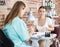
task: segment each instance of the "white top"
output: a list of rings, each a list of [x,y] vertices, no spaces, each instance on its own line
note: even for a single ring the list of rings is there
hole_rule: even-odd
[[[53,20],[49,18],[46,18],[46,21],[44,25],[42,26],[38,25],[38,19],[35,20],[34,25],[36,25],[36,26],[38,30],[39,31],[43,31],[40,29],[47,27],[49,26],[47,25],[53,24]]]

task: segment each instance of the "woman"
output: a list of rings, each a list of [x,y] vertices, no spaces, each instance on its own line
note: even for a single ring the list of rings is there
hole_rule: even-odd
[[[49,31],[53,31],[54,29],[53,22],[52,24],[52,19],[49,18],[45,16],[45,11],[46,13],[45,7],[41,6],[40,8],[39,6],[38,13],[38,18],[35,22],[34,24],[35,24],[38,31],[42,32]],[[40,47],[45,47],[45,42],[46,41],[43,40],[39,41]]]
[[[31,46],[26,43],[29,42],[29,38],[30,38],[29,34],[27,30],[26,24],[24,22],[21,18],[23,15],[24,9],[26,5],[21,1],[17,1],[14,5],[9,14],[8,14],[4,23],[5,27],[3,29],[4,32],[7,37],[11,39],[14,44],[14,47],[29,47]]]

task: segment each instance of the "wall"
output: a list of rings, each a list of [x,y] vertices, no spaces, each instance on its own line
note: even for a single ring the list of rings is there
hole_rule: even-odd
[[[28,8],[31,8],[34,14],[35,17],[37,16],[37,11],[39,7],[40,6],[42,5],[43,0],[21,0],[26,3],[27,6],[26,10],[29,10]],[[4,17],[6,17],[6,15],[8,14],[11,9],[14,3],[16,2],[17,0],[5,0],[6,3],[6,5],[3,6],[0,5],[0,15],[4,15]],[[60,16],[60,1],[59,0],[53,0],[54,3],[55,3],[56,6],[55,6],[56,7],[55,10],[56,10],[58,16]],[[47,0],[48,1],[48,0]],[[1,18],[0,19],[1,19]],[[4,19],[3,19],[4,20]],[[1,21],[1,20],[0,21]],[[1,23],[1,22],[0,22]],[[1,26],[0,27],[1,27]]]
[[[60,16],[60,0],[56,0],[55,3],[56,7],[55,5],[56,8],[55,9],[57,13],[58,16]]]
[[[31,8],[34,14],[34,16],[37,16],[37,10],[39,6],[41,6],[42,5],[42,0],[22,0],[23,2],[25,2],[26,5],[27,5],[27,7],[26,10],[29,10],[28,8]],[[6,17],[6,16],[10,11],[13,5],[17,0],[5,0],[6,3],[6,5],[3,5],[3,6],[0,5],[0,14],[1,14],[1,16],[4,14],[5,16],[4,17]],[[2,20],[0,20],[0,21],[2,21]],[[1,24],[2,22],[0,22]],[[0,27],[2,27],[1,25]],[[0,19],[1,19],[1,18]],[[4,20],[4,19],[3,19]]]

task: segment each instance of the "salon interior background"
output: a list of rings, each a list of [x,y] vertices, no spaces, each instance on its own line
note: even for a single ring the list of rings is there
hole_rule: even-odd
[[[24,1],[27,5],[28,7],[32,8],[32,11],[36,12],[36,10],[37,10],[39,6],[43,5],[43,1],[50,1],[48,0],[21,0]],[[6,4],[6,5],[1,6],[0,4],[0,13],[3,12],[1,13],[8,14],[6,13],[10,10],[7,10],[13,6],[13,4],[18,0],[5,0]],[[52,1],[55,5],[55,9],[57,13],[57,15],[60,15],[59,13],[60,11],[60,1],[58,0],[52,0]]]
[[[9,12],[11,9],[13,5],[17,0],[2,0],[5,1],[5,5],[0,5],[0,28],[4,27],[3,26],[3,23],[6,16]],[[37,16],[37,11],[39,7],[40,6],[44,4],[44,1],[48,1],[47,2],[50,0],[22,0],[22,1],[26,3],[27,7],[32,8],[30,9],[32,10],[35,17]],[[54,9],[56,12],[57,16],[60,16],[60,1],[58,0],[51,0],[53,3],[54,5],[55,3],[55,8]],[[28,10],[27,8],[25,9]],[[20,1],[20,0],[19,0],[19,1]]]

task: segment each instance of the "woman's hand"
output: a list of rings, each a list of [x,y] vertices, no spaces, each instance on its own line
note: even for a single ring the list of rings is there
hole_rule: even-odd
[[[28,25],[28,27],[27,25],[30,36],[32,36],[33,32],[35,32],[36,28],[35,25]]]

